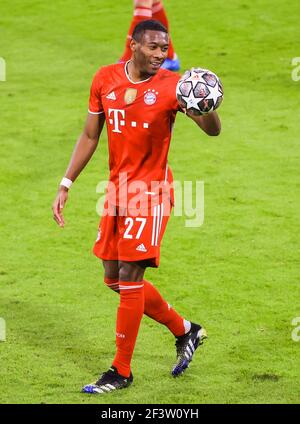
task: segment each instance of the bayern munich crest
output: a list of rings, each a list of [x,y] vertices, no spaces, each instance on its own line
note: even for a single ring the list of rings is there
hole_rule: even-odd
[[[151,105],[155,104],[155,103],[157,99],[157,95],[159,94],[156,90],[152,89],[153,90],[149,89],[148,90],[144,92],[144,101],[147,105]]]

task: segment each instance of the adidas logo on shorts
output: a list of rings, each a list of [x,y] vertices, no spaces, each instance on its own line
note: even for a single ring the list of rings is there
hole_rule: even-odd
[[[143,243],[139,245],[136,249],[137,251],[146,252],[147,252],[147,250],[144,245]]]

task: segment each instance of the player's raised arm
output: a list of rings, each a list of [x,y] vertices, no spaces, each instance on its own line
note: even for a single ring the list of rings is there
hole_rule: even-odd
[[[58,225],[62,227],[64,226],[64,219],[62,213],[63,209],[68,197],[68,190],[85,166],[89,161],[97,147],[100,135],[104,124],[105,118],[104,113],[100,114],[95,114],[89,113],[86,122],[84,129],[76,144],[68,167],[64,177],[61,183],[56,197],[52,206],[53,216]]]

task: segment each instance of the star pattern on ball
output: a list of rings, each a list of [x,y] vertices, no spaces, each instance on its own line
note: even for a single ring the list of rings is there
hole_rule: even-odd
[[[205,114],[210,112],[214,110],[218,107],[222,100],[223,96],[222,88],[220,85],[218,77],[212,72],[208,70],[199,68],[192,68],[189,72],[184,74],[186,77],[181,79],[178,84],[177,88],[177,93],[179,101],[181,100],[186,103],[187,110],[192,109],[199,112],[199,114]],[[183,94],[185,90],[181,90],[178,86],[186,82],[191,84],[192,88],[187,96]],[[213,88],[207,81],[207,73],[213,76],[216,83]],[[203,98],[201,96],[203,92]],[[203,78],[204,75],[206,79]]]
[[[218,98],[222,96],[222,92],[221,92],[219,87],[219,83],[218,83],[214,86],[216,87],[211,87],[209,88],[210,92],[208,96],[206,98],[207,100],[212,99],[214,103],[214,105],[216,105]]]
[[[191,108],[199,109],[198,104],[201,99],[195,97],[192,89],[189,94],[189,96],[183,96],[183,97],[187,104],[187,107],[188,109]],[[198,82],[197,80],[196,82]],[[194,88],[194,85],[193,86]]]

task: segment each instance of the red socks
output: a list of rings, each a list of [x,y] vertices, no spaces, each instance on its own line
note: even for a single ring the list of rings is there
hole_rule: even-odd
[[[138,6],[139,2],[137,1],[134,9],[134,13],[128,33],[125,46],[125,51],[119,61],[127,61],[131,58],[132,54],[130,47],[130,43],[133,31],[136,25],[144,20],[153,19],[160,21],[167,29],[169,32],[169,25],[166,13],[163,5],[161,0],[153,1],[152,8],[142,6]],[[171,38],[170,39],[168,54],[168,58],[173,59],[175,54],[174,49]]]
[[[140,324],[144,311],[144,285],[143,281],[139,282],[123,282],[119,281],[120,299],[120,303],[117,314],[116,335],[116,341],[117,351],[112,365],[116,367],[119,373],[125,377],[129,377],[130,373],[130,364]]]
[[[186,321],[164,300],[157,289],[148,281],[144,280],[144,314],[148,316],[154,320],[168,327],[171,332],[177,337],[185,334],[186,330],[185,325]],[[111,289],[119,293],[119,283],[117,279],[110,279],[106,277],[104,279],[105,284]]]
[[[117,279],[112,279],[105,276],[104,278],[104,282],[108,288],[109,288],[119,293],[119,280]]]
[[[176,337],[184,335],[189,330],[190,323],[180,316],[162,297],[157,289],[149,282],[145,280],[138,282],[123,282],[105,277],[104,280],[106,286],[120,294],[120,303],[117,314],[116,335],[116,341],[117,351],[112,365],[116,367],[119,373],[125,377],[129,377],[130,373],[130,364],[140,324],[143,314],[145,314],[154,320],[166,326]]]
[[[145,20],[153,18],[152,17],[152,12],[151,8],[143,7],[136,7],[135,5],[134,13],[128,33],[125,46],[125,50],[120,60],[125,62],[129,60],[132,56],[132,52],[130,48],[130,44],[133,31],[136,25],[141,22]]]
[[[120,293],[120,303],[117,314],[116,333],[116,341],[117,351],[112,365],[116,367],[119,373],[125,377],[129,377],[130,373],[130,365],[140,324],[143,314],[145,314],[154,320],[164,325],[177,337],[185,334],[189,329],[190,323],[182,318],[162,297],[156,288],[149,282],[145,280],[138,282],[123,282],[105,277],[104,281],[107,286],[113,290]]]
[[[145,304],[144,313],[151,318],[158,322],[167,326],[172,333],[177,337],[185,334],[185,328],[184,324],[185,320],[164,300],[157,289],[149,282],[144,280],[144,288]]]
[[[157,1],[153,1],[152,10],[152,19],[153,19],[160,21],[167,29],[169,33],[169,24],[167,16],[163,5],[161,1],[159,0]],[[173,59],[175,54],[174,49],[171,38],[170,38],[169,42],[168,57],[169,59]]]

